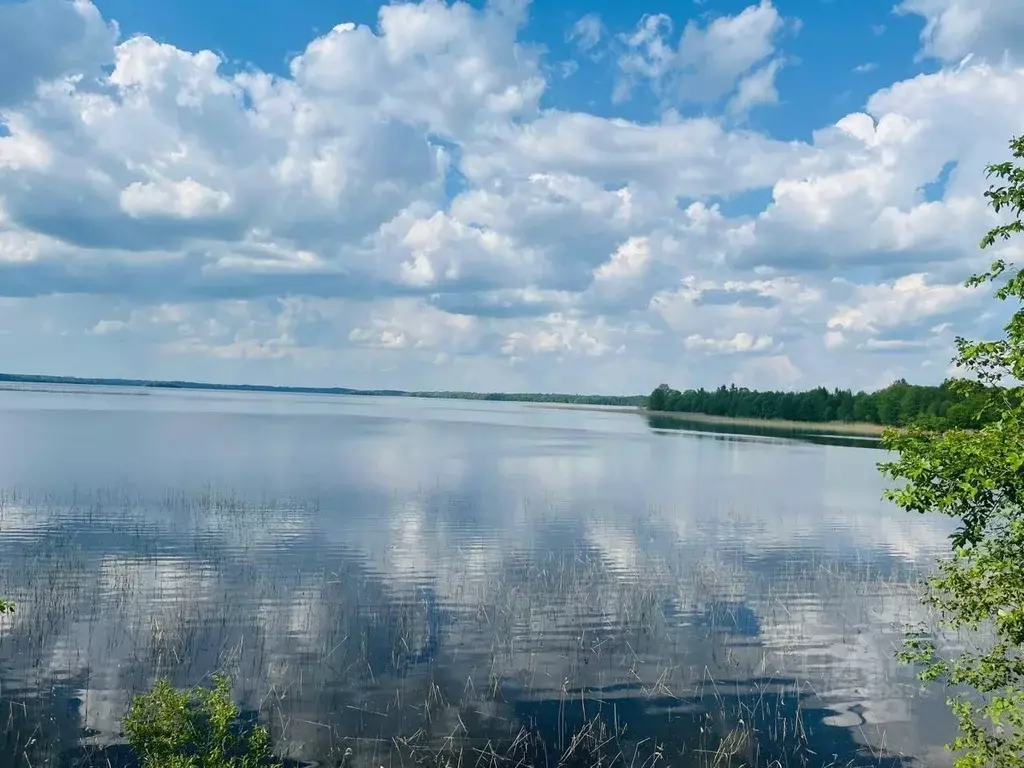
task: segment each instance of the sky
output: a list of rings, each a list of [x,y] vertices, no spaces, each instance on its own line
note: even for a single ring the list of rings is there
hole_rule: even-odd
[[[375,3],[364,0],[179,0],[173,4],[114,0],[0,0],[0,370],[7,372],[376,388],[639,393],[665,382],[680,388],[734,383],[755,388],[881,387],[898,378],[934,384],[950,374],[954,338],[998,336],[1010,310],[962,281],[997,255],[1019,260],[1024,242],[981,253],[977,243],[998,218],[985,206],[986,165],[1008,159],[1008,140],[1024,131],[1024,18],[1017,0],[681,0],[668,6],[605,0]]]

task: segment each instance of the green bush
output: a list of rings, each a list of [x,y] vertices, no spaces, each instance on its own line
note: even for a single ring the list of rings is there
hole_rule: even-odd
[[[15,605],[11,602],[6,600],[0,599],[0,614],[13,613],[15,609]]]
[[[240,726],[238,709],[231,700],[229,680],[222,676],[214,676],[212,688],[197,687],[185,690],[176,690],[165,680],[158,681],[150,693],[135,696],[123,723],[124,735],[144,768],[278,768],[271,755],[269,736],[265,728],[254,727],[247,731]]]
[[[996,299],[1009,303],[1011,316],[1002,339],[977,342],[958,338],[956,363],[974,377],[956,383],[961,390],[977,394],[979,386],[991,387],[989,396],[975,401],[971,407],[984,411],[984,418],[972,420],[979,428],[942,431],[915,429],[887,432],[884,443],[899,456],[880,466],[898,484],[886,495],[909,512],[943,514],[960,522],[949,551],[927,584],[926,602],[937,610],[941,630],[983,630],[961,653],[942,653],[929,632],[910,637],[902,654],[903,659],[922,665],[921,676],[925,681],[941,681],[954,690],[949,703],[959,722],[959,734],[952,744],[958,768],[982,768],[986,766],[1024,766],[1024,487],[1024,272],[998,258],[989,270],[970,279],[968,285],[994,284]],[[1011,220],[991,230],[982,241],[982,248],[1024,233],[1024,140],[1023,136],[1010,143],[1014,161],[989,166],[989,174],[1001,180],[985,194],[995,212],[1009,212]]]

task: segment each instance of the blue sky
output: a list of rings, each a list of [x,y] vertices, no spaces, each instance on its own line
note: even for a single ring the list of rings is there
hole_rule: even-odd
[[[863,105],[872,92],[891,83],[935,68],[935,62],[914,61],[925,19],[917,14],[897,13],[892,2],[843,2],[839,0],[798,0],[773,4],[792,25],[783,36],[788,64],[777,76],[778,87],[786,94],[776,107],[749,115],[749,125],[781,138],[810,139],[810,131]],[[228,0],[186,0],[172,4],[137,3],[132,0],[109,0],[95,3],[105,16],[118,21],[124,34],[145,34],[190,50],[211,49],[223,55],[229,67],[257,67],[265,71],[287,76],[289,60],[313,38],[343,21],[375,26],[380,3],[362,1],[341,3],[324,1],[289,2],[274,0],[246,7]],[[629,33],[643,16],[667,12],[680,32],[689,20],[699,24],[707,20],[741,13],[751,3],[683,1],[666,11],[661,4],[583,3],[532,3],[521,39],[545,47],[549,65],[572,61],[579,66],[578,76],[551,79],[544,101],[547,106],[639,120],[657,119],[660,110],[658,100],[642,94],[626,103],[614,104],[611,98],[616,74],[613,60],[603,57],[598,63],[581,56],[566,34],[581,18],[598,15],[608,35]],[[471,5],[482,8],[486,3],[476,0]]]
[[[1012,0],[679,2],[671,6],[495,0],[491,3],[227,2],[139,3],[127,0],[0,0],[0,367],[7,371],[378,387],[637,392],[667,380],[678,386],[881,386],[898,376],[934,382],[948,374],[953,336],[997,333],[1002,318],[985,296],[961,288],[963,278],[987,258],[975,246],[993,218],[983,205],[984,165],[1002,158],[1024,112],[1023,21]]]

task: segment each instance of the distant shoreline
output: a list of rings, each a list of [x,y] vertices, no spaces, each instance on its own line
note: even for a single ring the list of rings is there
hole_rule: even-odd
[[[248,392],[413,398],[418,399],[442,399],[505,402],[520,402],[536,408],[635,414],[698,424],[771,429],[851,436],[880,437],[886,428],[880,425],[861,422],[819,422],[716,416],[692,412],[676,412],[652,411],[621,401],[638,402],[643,396],[572,395],[553,393],[483,393],[452,391],[412,391],[388,389],[370,390],[335,387],[315,387],[205,383],[198,382],[12,374],[0,373],[0,389],[5,385],[66,385],[88,387],[130,387],[147,389]],[[621,404],[601,403],[600,400],[619,400]]]
[[[5,385],[32,385],[135,388],[154,390],[179,390],[319,395],[366,397],[386,397],[559,404],[566,405],[573,404],[608,407],[635,408],[644,401],[644,395],[611,395],[515,392],[424,391],[389,389],[363,389],[340,387],[323,387],[245,384],[224,384],[178,380],[156,380],[100,377],[79,377],[32,374],[0,373],[0,389]]]
[[[615,406],[603,406],[548,403],[532,403],[532,407],[557,410],[579,410],[603,412],[636,414],[685,422],[726,426],[761,427],[772,429],[867,437],[881,437],[886,428],[881,425],[859,422],[808,422],[804,421],[717,416],[699,413],[651,411],[642,408]]]

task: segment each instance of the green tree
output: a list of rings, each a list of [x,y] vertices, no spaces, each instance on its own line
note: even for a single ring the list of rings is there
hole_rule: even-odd
[[[13,603],[6,600],[0,599],[0,614],[10,613],[14,612],[15,607]]]
[[[668,398],[671,391],[667,384],[661,384],[653,391],[649,397],[648,404],[648,408],[653,411],[665,411]]]
[[[950,698],[961,731],[950,747],[959,752],[957,764],[963,768],[986,766],[1024,766],[1024,497],[1024,413],[1021,396],[1024,373],[1024,273],[999,259],[987,271],[969,279],[968,286],[993,285],[997,299],[1015,304],[1003,338],[979,343],[957,338],[957,364],[973,374],[977,381],[957,381],[947,385],[960,390],[972,407],[966,428],[933,433],[917,428],[886,434],[885,443],[900,456],[880,468],[902,484],[887,495],[906,511],[947,514],[961,522],[951,541],[951,553],[940,562],[937,574],[930,579],[925,600],[937,609],[942,627],[953,630],[980,630],[980,640],[960,655],[943,654],[927,636],[910,637],[902,656],[923,666],[922,680],[939,680],[966,692]],[[998,179],[985,195],[996,213],[1010,213],[1010,221],[991,230],[981,242],[982,249],[1024,232],[1024,140],[1024,136],[1010,142],[1014,161],[988,167],[989,176]]]
[[[834,395],[837,402],[836,409],[836,417],[839,421],[848,422],[853,420],[855,411],[853,394],[848,390],[836,390]]]
[[[144,768],[262,768],[276,765],[272,760],[268,733],[263,727],[255,727],[245,732],[239,725],[239,711],[230,698],[230,684],[226,677],[216,676],[210,689],[199,687],[181,691],[176,690],[166,681],[158,681],[151,692],[134,698],[123,723],[124,734]]]
[[[873,423],[878,420],[876,405],[873,397],[867,393],[861,392],[854,397],[854,418],[856,421]]]
[[[881,424],[889,426],[897,424],[899,412],[899,384],[898,382],[876,393],[875,399],[878,418]]]
[[[904,426],[913,424],[935,428],[966,426],[971,421],[970,414],[977,414],[977,402],[990,397],[990,389],[976,382],[973,389],[960,382],[954,387],[948,381],[938,386],[913,386],[902,379],[875,393],[858,392],[855,396],[849,389],[829,391],[823,387],[801,392],[758,391],[736,386],[680,391],[662,384],[643,400],[649,411],[700,413],[718,416],[770,419],[786,419],[810,422],[853,421]]]

